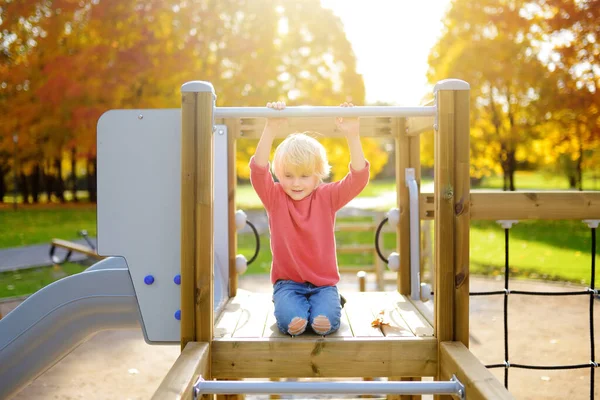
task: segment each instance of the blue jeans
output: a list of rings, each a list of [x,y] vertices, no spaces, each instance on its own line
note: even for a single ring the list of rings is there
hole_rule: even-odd
[[[279,330],[285,334],[291,334],[289,326],[296,317],[300,318],[308,322],[300,331],[294,330],[293,336],[303,333],[306,326],[314,327],[316,318],[321,316],[320,322],[322,322],[322,317],[326,317],[330,325],[330,329],[324,332],[313,329],[318,335],[327,335],[337,330],[340,326],[341,312],[342,307],[340,301],[340,296],[336,286],[316,286],[310,283],[299,283],[289,280],[279,280],[274,285],[273,299],[274,303],[274,312]],[[321,325],[317,322],[317,326]]]

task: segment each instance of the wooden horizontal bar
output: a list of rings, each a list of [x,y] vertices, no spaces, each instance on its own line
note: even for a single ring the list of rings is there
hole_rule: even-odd
[[[349,245],[337,246],[336,249],[338,253],[352,254],[361,253],[371,252],[375,251],[375,245],[373,244],[355,244],[353,245]]]
[[[501,220],[505,219],[526,220],[571,220],[600,219],[600,192],[585,191],[581,192],[559,191],[504,192],[496,192],[470,191],[470,215],[472,220]],[[434,206],[432,193],[421,193],[420,198],[420,219],[433,219]]]
[[[188,399],[192,399],[192,389],[195,382],[200,375],[206,376],[209,364],[209,343],[188,342],[176,361],[169,371],[152,397],[153,400]]]
[[[297,118],[289,120],[286,128],[281,128],[276,137],[281,138],[296,132],[312,132],[315,137],[345,137],[343,132],[338,129],[333,118]],[[361,137],[394,137],[398,132],[394,129],[395,125],[392,122],[393,118],[370,118],[360,118],[360,133]],[[238,132],[234,132],[236,138],[251,138],[258,139],[262,133],[265,123],[265,118],[242,118],[240,121],[240,128]]]
[[[102,259],[106,257],[98,255],[96,251],[89,247],[81,244],[68,241],[60,239],[52,239],[51,244],[52,247],[57,247],[65,249],[71,251],[75,251],[97,259]]]
[[[585,219],[600,218],[600,192],[590,192],[545,191],[541,192],[471,192],[471,219],[491,220],[508,219],[516,219],[520,220],[531,219],[557,220],[562,219]]]
[[[329,106],[289,106],[282,110],[277,110],[266,107],[216,107],[214,112],[215,118],[291,118],[308,117],[312,118],[325,117],[402,117],[434,116],[436,112],[436,106],[419,106],[415,107],[395,106],[357,106],[351,107]]]
[[[315,340],[297,337],[292,340],[274,338],[269,340],[251,339],[224,339],[212,341],[212,377],[218,379],[308,377],[345,377],[434,376],[437,372],[437,341],[435,337],[359,338],[338,338],[328,337]]]
[[[406,134],[409,136],[416,136],[424,132],[433,131],[434,127],[434,117],[422,117],[418,118],[408,118],[406,124]]]
[[[485,366],[460,342],[442,342],[440,345],[441,380],[450,379],[454,374],[464,386],[467,399],[472,400],[506,400],[514,398]]]

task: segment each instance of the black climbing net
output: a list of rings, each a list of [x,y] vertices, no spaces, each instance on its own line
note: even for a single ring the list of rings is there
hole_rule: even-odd
[[[594,308],[594,301],[598,294],[598,290],[595,287],[596,228],[591,226],[591,272],[590,287],[582,291],[558,292],[524,291],[509,290],[509,228],[505,228],[505,269],[504,273],[505,279],[504,286],[504,290],[494,291],[470,292],[470,296],[483,296],[504,295],[504,301],[503,313],[504,319],[504,363],[500,364],[496,364],[486,365],[487,368],[504,368],[504,385],[508,390],[508,384],[509,368],[516,368],[538,370],[555,370],[590,369],[590,399],[594,399],[594,386],[595,370],[598,366],[595,359],[594,318],[593,320]],[[547,366],[510,363],[509,359],[508,330],[508,299],[509,295],[548,296],[589,296],[589,314],[590,360],[588,363],[569,365],[559,365]]]

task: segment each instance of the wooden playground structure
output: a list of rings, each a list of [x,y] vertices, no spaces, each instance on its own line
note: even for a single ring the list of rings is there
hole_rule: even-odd
[[[270,293],[250,293],[237,289],[235,220],[229,218],[229,302],[215,313],[213,302],[213,170],[215,157],[212,144],[215,124],[227,125],[229,133],[229,216],[235,213],[235,166],[236,138],[259,138],[264,122],[263,117],[249,109],[246,116],[227,117],[226,107],[221,114],[215,110],[213,91],[195,91],[193,82],[182,87],[181,256],[181,354],[155,393],[154,399],[193,398],[193,387],[200,377],[204,380],[240,380],[246,378],[307,378],[386,377],[390,380],[419,380],[423,377],[433,377],[439,381],[449,381],[454,376],[463,384],[467,399],[511,399],[510,393],[469,350],[469,225],[471,219],[586,219],[600,216],[600,193],[578,192],[521,192],[471,193],[469,151],[469,86],[465,82],[451,80],[438,83],[433,104],[393,116],[365,116],[360,119],[360,136],[394,138],[396,145],[396,187],[400,219],[397,229],[397,250],[401,257],[396,291],[356,293],[348,297],[340,330],[327,337],[306,334],[293,338],[280,334],[275,327]],[[425,314],[422,301],[410,299],[409,193],[405,180],[404,169],[413,167],[418,183],[420,179],[420,134],[433,130],[435,137],[435,171],[434,194],[420,194],[419,218],[434,220],[434,259],[435,291],[433,316]],[[332,117],[296,117],[290,109],[290,131],[316,130],[326,136],[339,137]],[[381,309],[390,324],[373,327],[371,323]]]

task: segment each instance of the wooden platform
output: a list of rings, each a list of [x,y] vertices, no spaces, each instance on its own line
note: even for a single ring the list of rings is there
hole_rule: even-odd
[[[253,293],[240,290],[235,298],[230,299],[215,324],[212,357],[212,373],[215,378],[339,377],[432,376],[436,374],[437,362],[437,342],[433,335],[433,328],[427,320],[409,300],[396,292],[359,292],[343,293],[347,300],[343,309],[340,330],[325,338],[309,332],[293,338],[278,331],[276,325],[270,293]],[[371,325],[379,317],[383,323],[377,327]]]

